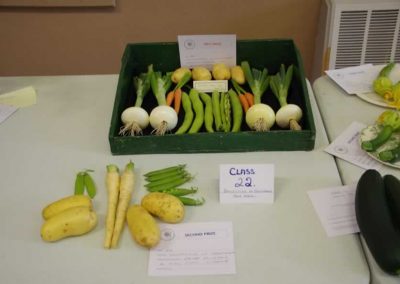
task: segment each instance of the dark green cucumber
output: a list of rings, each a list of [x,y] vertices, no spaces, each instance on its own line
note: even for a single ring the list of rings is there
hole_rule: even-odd
[[[394,223],[397,228],[400,229],[400,180],[394,176],[389,174],[383,177],[386,194],[387,200],[390,212]]]
[[[383,178],[376,170],[371,169],[364,172],[360,178],[357,185],[355,200],[355,209],[357,222],[361,233],[365,240],[368,247],[376,262],[382,270],[390,274],[400,275],[400,233],[395,226],[390,212],[386,196]]]

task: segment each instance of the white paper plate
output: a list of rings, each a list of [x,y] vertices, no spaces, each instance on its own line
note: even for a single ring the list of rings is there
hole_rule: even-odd
[[[363,100],[372,104],[388,108],[395,108],[395,106],[390,105],[381,97],[375,93],[371,92],[372,93],[368,93],[356,94],[356,95]]]
[[[370,157],[382,164],[386,165],[390,167],[399,168],[400,170],[400,161],[397,161],[392,163],[381,161],[378,157],[378,153],[383,150],[388,149],[393,149],[394,145],[398,141],[400,141],[400,132],[395,132],[397,133],[393,133],[391,138],[390,138],[388,142],[379,147],[376,151],[370,152],[365,151]],[[360,132],[360,148],[363,141],[367,141],[373,139],[376,135],[376,133],[383,127],[378,125],[373,125],[365,128]]]

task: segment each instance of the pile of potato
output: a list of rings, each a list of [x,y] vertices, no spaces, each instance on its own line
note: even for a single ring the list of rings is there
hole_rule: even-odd
[[[95,211],[93,211],[92,201],[87,195],[72,195],[56,201],[46,206],[42,211],[42,215],[44,222],[41,228],[41,236],[44,241],[51,242],[57,241],[72,236],[76,236],[86,234],[95,228],[97,224],[97,215]]]
[[[156,246],[159,243],[161,235],[158,223],[153,216],[157,217],[162,221],[168,223],[179,223],[184,219],[185,211],[183,203],[176,197],[170,194],[159,192],[151,192],[143,197],[140,205],[131,205],[128,210],[127,215],[127,221],[129,229],[134,240],[140,245],[149,248]]]

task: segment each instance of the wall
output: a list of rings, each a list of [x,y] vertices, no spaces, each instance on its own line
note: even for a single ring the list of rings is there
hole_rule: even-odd
[[[119,72],[120,59],[126,44],[130,42],[163,41],[176,41],[177,34],[218,34],[229,33],[236,34],[239,39],[270,38],[293,38],[302,55],[307,75],[311,73],[319,10],[321,0],[251,0],[244,1],[234,0],[211,0],[195,1],[173,0],[166,1],[148,0],[117,0],[117,6],[113,8],[0,8],[0,76],[84,74],[107,74]]]

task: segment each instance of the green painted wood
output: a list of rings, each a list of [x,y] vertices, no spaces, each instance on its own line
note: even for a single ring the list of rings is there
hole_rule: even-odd
[[[194,134],[175,135],[171,133],[161,137],[152,135],[150,127],[144,131],[143,136],[129,137],[124,137],[117,135],[121,126],[120,116],[123,110],[134,103],[135,99],[132,77],[147,70],[148,64],[153,64],[155,69],[165,72],[175,70],[179,65],[179,52],[177,43],[149,43],[127,44],[121,62],[121,66],[109,132],[109,141],[112,154],[116,155],[135,154],[178,153],[201,153],[234,152],[265,151],[280,151],[313,150],[315,141],[315,126],[305,79],[304,69],[300,54],[293,41],[289,39],[279,39],[267,40],[261,39],[259,40],[238,40],[237,45],[237,63],[247,59],[251,66],[259,69],[266,67],[271,75],[276,73],[282,63],[286,65],[294,64],[295,70],[292,84],[288,97],[288,102],[298,104],[303,110],[303,118],[301,122],[303,130],[299,131],[282,130],[275,126],[268,132],[259,133],[249,130],[243,120],[242,131],[238,133],[206,133],[204,128],[200,133]],[[280,105],[269,88],[263,97],[263,102],[269,104],[276,112]],[[143,107],[149,111],[156,106],[156,100],[150,93],[145,99]],[[179,126],[184,116],[181,111],[178,124]]]

